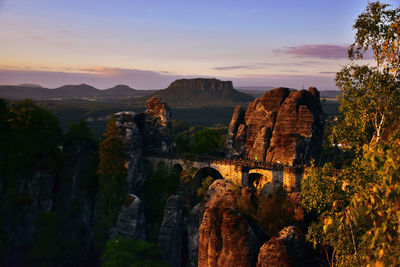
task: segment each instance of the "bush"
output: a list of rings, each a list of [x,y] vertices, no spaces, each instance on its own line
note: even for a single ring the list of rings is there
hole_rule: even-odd
[[[156,225],[161,225],[163,217],[164,209],[167,199],[172,195],[176,194],[179,181],[179,173],[175,171],[168,172],[164,164],[159,164],[155,172],[151,176],[146,179],[145,184],[145,192],[144,197],[147,203],[146,210],[146,219]],[[149,240],[157,240],[158,236],[158,232],[149,232]]]
[[[102,257],[103,259],[103,266],[108,267],[122,267],[126,266],[135,267],[140,267],[169,266],[167,262],[162,260],[162,252],[158,248],[156,244],[140,240],[134,240],[130,238],[124,237],[118,237],[107,242],[105,250]]]
[[[271,195],[265,195],[260,193],[255,197],[254,201],[248,196],[241,194],[239,190],[237,190],[237,196],[234,205],[237,210],[246,217],[255,220],[263,229],[265,233],[270,236],[274,236],[282,229],[286,226],[295,224],[295,220],[290,211],[290,205],[288,197],[282,187],[277,187]]]

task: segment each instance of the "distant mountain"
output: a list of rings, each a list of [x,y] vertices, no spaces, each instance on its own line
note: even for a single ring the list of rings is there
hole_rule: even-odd
[[[337,90],[327,90],[323,91],[320,91],[320,96],[321,100],[323,98],[336,98],[337,96],[342,94],[341,91]]]
[[[128,86],[124,85],[118,85],[108,89],[102,90],[102,95],[111,97],[114,96],[125,97],[134,96],[138,90],[133,89]]]
[[[231,81],[223,81],[215,79],[196,78],[198,79],[183,79],[177,80],[171,83],[168,88],[158,91],[152,95],[157,95],[169,104],[174,105],[198,105],[221,104],[230,104],[248,102],[254,99],[253,97],[247,94],[238,91],[234,89]]]
[[[42,88],[42,86],[37,84],[24,83],[24,84],[17,85],[20,87],[25,87],[38,88]]]
[[[74,85],[67,85],[52,89],[45,88],[38,86],[26,84],[15,86],[0,86],[0,98],[17,99],[26,99],[24,98],[36,99],[83,98],[109,99],[126,98],[130,98],[149,95],[157,91],[155,90],[136,90],[124,85],[118,85],[110,89],[100,90],[92,86],[86,84]]]
[[[95,88],[89,85],[85,84],[81,84],[79,85],[67,85],[51,90],[51,93],[54,94],[54,97],[61,98],[78,98],[83,97],[81,98],[101,96],[101,90]]]
[[[49,89],[44,88],[40,87],[34,87],[14,86],[0,86],[0,96],[1,98],[12,99],[23,99],[28,98],[32,99],[39,98],[49,98],[51,94]]]

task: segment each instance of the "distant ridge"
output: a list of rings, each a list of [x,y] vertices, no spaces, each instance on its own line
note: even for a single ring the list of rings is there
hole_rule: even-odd
[[[223,81],[216,79],[197,78],[195,79],[182,79],[172,82],[168,87],[153,94],[158,96],[171,105],[198,105],[221,104],[231,104],[248,102],[254,99],[253,97],[247,94],[237,91],[233,86],[232,81]]]
[[[34,99],[54,99],[87,98],[93,98],[104,99],[108,98],[112,99],[125,98],[131,98],[153,94],[157,90],[136,90],[124,85],[118,85],[108,89],[101,90],[87,84],[71,85],[66,85],[53,89],[44,88],[38,85],[28,84],[23,84],[16,86],[0,86],[0,98],[15,99],[23,99],[27,98]]]
[[[23,87],[38,88],[44,88],[40,85],[36,84],[25,83],[23,84],[18,85],[19,87]]]

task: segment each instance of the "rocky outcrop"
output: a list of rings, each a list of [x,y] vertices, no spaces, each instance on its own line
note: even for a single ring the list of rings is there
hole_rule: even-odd
[[[187,220],[188,250],[188,262],[190,266],[197,266],[198,248],[199,232],[199,228],[202,222],[204,212],[204,208],[202,204],[200,203],[199,203],[193,207],[189,213]]]
[[[142,160],[142,155],[144,151],[151,152],[168,152],[172,151],[173,145],[170,131],[171,117],[170,108],[157,97],[153,97],[147,101],[147,110],[143,113],[137,113],[130,111],[124,111],[113,114],[119,128],[126,152],[126,158],[125,165],[127,169],[127,180],[129,188],[128,192],[141,196],[143,189],[145,178]]]
[[[246,126],[244,123],[244,119],[245,111],[240,105],[236,106],[230,123],[228,128],[228,132],[226,146],[228,153],[228,157],[236,157],[240,156],[243,152],[244,146],[246,139],[245,140],[246,134],[245,136],[246,130]]]
[[[290,267],[293,266],[323,266],[323,263],[319,257],[315,257],[310,247],[305,243],[304,238],[299,228],[294,226],[289,226],[279,231],[278,237],[274,237],[265,243],[260,249],[258,256],[257,267],[278,266]]]
[[[125,200],[117,219],[116,227],[112,231],[112,236],[115,237],[119,235],[125,236],[137,240],[146,240],[146,235],[145,228],[146,222],[144,214],[144,205],[143,201],[133,194],[130,194],[125,197]]]
[[[248,221],[239,213],[233,209],[235,200],[239,192],[242,197],[251,197],[251,193],[249,187],[236,188],[231,182],[221,179],[213,182],[210,186],[205,196],[204,201],[198,209],[206,209],[198,231],[198,259],[198,266],[254,266],[259,248],[261,245],[260,239]],[[194,246],[197,245],[194,241]]]
[[[154,118],[154,119],[158,125],[165,127],[169,127],[170,125],[171,113],[170,109],[167,104],[161,101],[157,96],[153,96],[153,97],[146,101],[147,114]]]
[[[143,172],[139,171],[144,168],[141,165],[141,159],[143,151],[143,141],[142,132],[137,123],[141,115],[134,112],[128,111],[114,113],[114,117],[119,128],[126,152],[125,166],[127,169],[127,179],[129,190],[127,191],[134,193],[138,193],[143,188],[144,180]]]
[[[248,223],[241,215],[231,208],[221,208],[215,207],[206,209],[199,231],[199,240],[198,263],[198,267],[213,266],[254,266],[256,261],[260,242]]]
[[[177,267],[181,266],[182,255],[183,227],[182,200],[178,195],[174,195],[168,198],[164,211],[164,215],[160,230],[158,244],[161,250],[164,251],[166,257],[172,266]]]
[[[241,157],[258,161],[262,161],[283,163],[292,165],[308,163],[313,158],[318,158],[320,152],[323,134],[324,122],[318,89],[310,86],[309,90],[292,91],[287,88],[276,88],[267,92],[262,97],[251,102],[245,112],[240,107],[236,107],[232,120],[229,126],[226,149],[228,157]]]
[[[171,152],[173,149],[173,143],[170,130],[171,130],[171,113],[169,108],[167,104],[161,101],[157,96],[153,96],[151,99],[147,100],[146,105],[147,110],[145,112],[145,124],[143,130],[144,147],[148,150],[160,152]]]

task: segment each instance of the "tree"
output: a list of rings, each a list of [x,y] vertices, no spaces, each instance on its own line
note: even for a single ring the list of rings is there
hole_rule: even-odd
[[[92,131],[89,127],[88,123],[84,120],[82,119],[77,122],[73,122],[69,125],[68,130],[66,134],[66,139],[69,140],[73,139],[75,140],[88,141],[92,141],[93,139],[93,135]]]
[[[377,142],[381,137],[383,130],[392,124],[400,116],[399,71],[399,64],[400,60],[399,51],[400,36],[399,31],[400,9],[389,9],[389,5],[374,2],[369,3],[365,11],[360,14],[353,27],[356,31],[354,43],[349,48],[349,59],[362,59],[368,49],[372,49],[376,63],[376,67],[352,65],[344,68],[336,74],[336,84],[343,93],[340,102],[341,119],[333,132],[332,141],[348,144],[358,152],[361,150],[362,146],[370,141],[373,136]]]
[[[371,264],[377,266],[386,265],[390,266],[399,265],[400,237],[400,190],[399,170],[400,150],[399,136],[400,100],[399,53],[399,25],[400,9],[389,9],[390,6],[375,2],[369,4],[364,12],[359,16],[354,25],[356,32],[355,41],[348,51],[350,59],[361,59],[368,49],[372,49],[376,62],[376,66],[359,66],[354,64],[343,68],[336,76],[336,84],[343,93],[340,102],[340,120],[333,130],[331,140],[336,143],[342,143],[355,151],[351,163],[341,169],[335,169],[330,162],[321,167],[313,167],[309,168],[302,182],[303,206],[309,211],[316,212],[317,218],[308,228],[307,239],[324,251],[331,266],[342,265],[350,266]]]
[[[111,115],[107,125],[106,131],[102,138],[104,138],[99,147],[99,163],[97,172],[99,176],[99,195],[104,218],[110,226],[115,222],[119,209],[121,205],[126,188],[125,148],[124,147],[117,124],[113,116]]]

